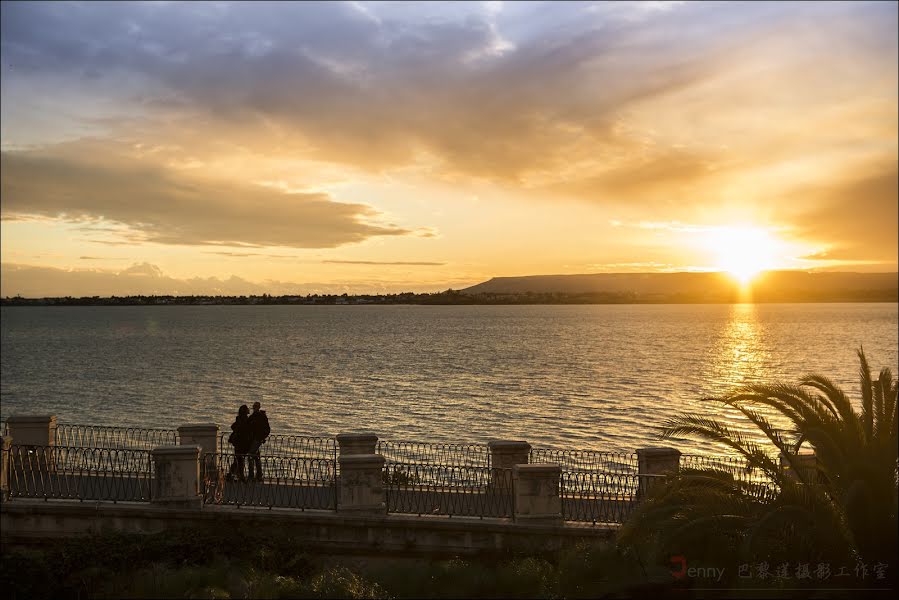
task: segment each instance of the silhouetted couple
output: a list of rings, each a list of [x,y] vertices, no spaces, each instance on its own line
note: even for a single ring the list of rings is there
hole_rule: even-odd
[[[263,480],[263,475],[260,454],[260,448],[270,434],[270,427],[265,410],[261,410],[260,402],[254,402],[252,415],[245,404],[240,407],[235,421],[231,426],[232,432],[227,441],[234,446],[235,461],[232,465],[228,476],[229,480],[239,479],[241,481],[246,481],[244,470],[245,457],[249,457],[248,466],[250,480]]]

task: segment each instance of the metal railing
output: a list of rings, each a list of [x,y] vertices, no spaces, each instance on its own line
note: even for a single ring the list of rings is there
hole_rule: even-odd
[[[536,448],[531,450],[530,457],[530,463],[558,463],[564,471],[595,471],[599,472],[637,474],[638,470],[637,453],[591,451],[587,450],[566,450],[546,448]]]
[[[205,503],[223,505],[312,509],[336,510],[337,496],[336,464],[334,460],[291,456],[277,456],[263,455],[258,458],[259,464],[255,464],[255,457],[248,455],[225,454],[221,455],[204,455],[204,467],[203,494]],[[248,475],[252,463],[255,478]],[[261,467],[261,478],[257,467]]]
[[[514,489],[511,469],[495,469],[484,467],[398,463],[385,464],[384,477],[388,513],[403,513],[407,514],[505,518],[513,518],[514,502]]]
[[[448,465],[464,467],[490,467],[490,453],[488,445],[473,443],[463,444],[404,441],[378,440],[376,452],[384,456],[388,464],[396,463],[430,465]]]
[[[737,480],[755,483],[767,483],[767,478],[761,470],[750,467],[742,456],[708,456],[684,454],[680,459],[680,469],[713,469],[729,473]]]
[[[305,458],[337,461],[337,444],[335,438],[331,437],[271,434],[260,448],[260,454],[266,456]],[[227,442],[231,430],[221,432],[219,439],[219,452],[223,455],[235,455],[234,446]]]
[[[57,446],[70,447],[118,449],[149,450],[157,447],[178,444],[178,432],[173,429],[163,429],[128,427],[121,427],[98,425],[60,424],[56,428],[55,442]]]
[[[149,450],[139,450],[102,448],[27,446],[12,445],[8,459],[10,497],[117,501],[149,501],[151,496],[151,482],[153,475],[153,464]]]
[[[623,523],[633,511],[640,496],[652,485],[665,479],[665,475],[642,475],[623,473],[576,471],[562,471],[560,481],[563,519],[567,521],[576,521],[596,523]]]

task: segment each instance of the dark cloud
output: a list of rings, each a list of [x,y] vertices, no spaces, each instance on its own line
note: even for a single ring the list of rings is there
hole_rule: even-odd
[[[181,171],[135,157],[128,147],[105,142],[91,143],[81,142],[38,151],[3,152],[0,167],[0,188],[3,216],[37,215],[74,221],[104,221],[127,225],[140,241],[165,244],[208,245],[279,246],[301,248],[325,248],[363,241],[374,236],[406,235],[413,232],[393,225],[380,225],[370,221],[379,215],[368,205],[335,202],[324,193],[283,193],[266,187],[194,178]]]
[[[631,190],[634,171],[670,157],[667,146],[621,161],[623,137],[609,132],[636,105],[695,86],[731,67],[735,55],[759,44],[760,33],[775,16],[783,26],[775,35],[780,40],[791,24],[802,25],[813,13],[869,25],[867,34],[851,29],[848,34],[868,44],[866,51],[882,51],[895,36],[884,13],[895,13],[895,6],[850,8],[761,5],[738,7],[689,4],[653,14],[654,9],[636,4],[592,11],[583,3],[527,7],[512,6],[498,15],[466,5],[411,10],[417,20],[404,20],[402,12],[374,6],[362,10],[345,3],[72,3],[3,3],[3,54],[20,75],[77,79],[92,89],[115,92],[121,79],[146,82],[126,101],[147,112],[148,125],[134,130],[142,136],[158,132],[195,141],[215,135],[265,154],[273,149],[373,169],[410,163],[422,152],[439,160],[441,176],[471,176],[518,182],[532,171],[549,171],[586,158],[594,161],[593,168],[573,177],[586,180],[571,191],[592,190],[594,179],[616,164],[605,184]],[[800,51],[822,36],[804,29],[789,36]],[[751,88],[753,83],[742,78],[733,89]],[[547,21],[536,27],[523,21]]]

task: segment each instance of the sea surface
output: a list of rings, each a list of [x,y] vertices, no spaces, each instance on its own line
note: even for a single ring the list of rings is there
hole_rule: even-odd
[[[863,345],[872,367],[898,370],[897,304],[768,304],[754,305],[429,306],[170,306],[148,307],[3,307],[0,311],[1,344],[0,419],[13,414],[55,413],[61,422],[173,428],[183,423],[213,421],[227,427],[240,404],[261,401],[276,433],[324,435],[371,430],[384,439],[447,442],[485,442],[490,439],[523,439],[538,447],[626,451],[645,446],[672,444],[689,453],[718,454],[722,449],[686,440],[660,442],[659,427],[671,416],[684,413],[716,416],[739,426],[737,416],[702,398],[721,394],[744,382],[795,382],[810,371],[826,374],[858,398],[857,348]]]

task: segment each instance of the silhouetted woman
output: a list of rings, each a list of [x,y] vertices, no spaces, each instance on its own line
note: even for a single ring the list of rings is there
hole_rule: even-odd
[[[249,451],[252,440],[252,433],[249,426],[249,409],[245,404],[239,407],[237,416],[234,422],[231,426],[232,432],[228,440],[230,444],[234,447],[235,461],[232,465],[228,477],[231,482],[237,477],[242,481],[246,480],[244,469],[245,456]]]

